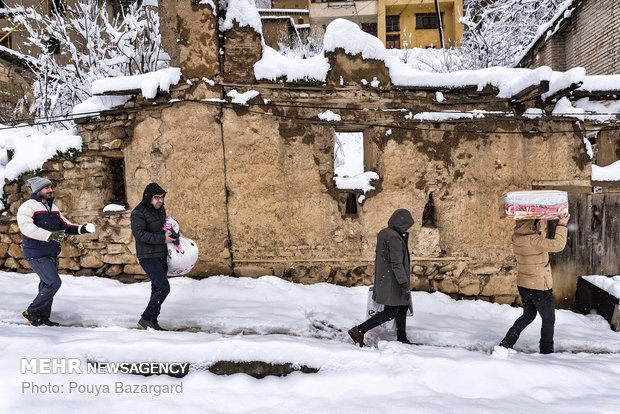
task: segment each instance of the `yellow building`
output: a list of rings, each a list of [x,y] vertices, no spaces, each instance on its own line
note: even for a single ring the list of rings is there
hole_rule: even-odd
[[[377,25],[377,35],[388,48],[416,48],[441,47],[440,33],[436,11],[435,0],[378,0]],[[463,25],[458,22],[463,12],[463,0],[451,0],[449,1],[439,1],[442,23],[444,47],[459,46],[463,33]]]

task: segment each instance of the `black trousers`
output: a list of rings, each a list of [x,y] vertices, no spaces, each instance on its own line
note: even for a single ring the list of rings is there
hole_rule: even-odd
[[[407,339],[406,328],[406,320],[408,308],[408,305],[400,306],[393,306],[385,305],[383,311],[376,314],[366,321],[358,326],[359,330],[364,333],[392,319],[396,319],[397,336],[397,340],[402,341]]]
[[[170,285],[167,276],[167,259],[165,258],[143,258],[138,261],[148,276],[151,282],[151,294],[149,302],[142,315],[142,319],[156,322],[161,310],[161,306],[168,295],[170,291]]]
[[[503,343],[512,347],[518,339],[521,333],[535,318],[537,313],[540,314],[542,321],[540,345],[540,349],[541,353],[553,352],[554,325],[555,323],[555,308],[552,294],[552,290],[535,290],[522,287],[517,287],[523,303],[523,315],[517,319],[507,333]]]

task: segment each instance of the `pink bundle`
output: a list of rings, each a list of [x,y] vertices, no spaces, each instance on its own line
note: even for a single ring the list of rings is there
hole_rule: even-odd
[[[568,212],[568,198],[567,193],[563,191],[547,190],[532,190],[530,191],[522,191],[510,192],[503,195],[500,200],[500,217],[509,217],[517,220],[536,219],[554,220]]]

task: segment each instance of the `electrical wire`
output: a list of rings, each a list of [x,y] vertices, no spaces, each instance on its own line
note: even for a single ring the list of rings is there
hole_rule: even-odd
[[[177,100],[170,102],[140,105],[130,108],[119,108],[100,111],[95,111],[72,115],[62,115],[46,118],[33,118],[29,120],[46,119],[35,123],[1,127],[0,131],[4,130],[58,123],[64,121],[74,121],[91,117],[90,122],[106,122],[102,117],[128,114],[146,110],[156,110],[184,103],[196,103],[205,105],[222,106],[230,108],[237,107],[243,107],[248,113],[307,123],[329,125],[338,127],[345,126],[376,127],[388,129],[394,129],[416,131],[442,131],[437,128],[424,127],[423,125],[445,123],[451,124],[462,123],[470,123],[477,120],[490,118],[458,118],[450,120],[415,120],[411,118],[400,121],[394,120],[385,122],[345,120],[337,121],[326,121],[312,117],[301,117],[266,111],[260,111],[252,109],[247,105],[234,104],[230,102],[199,100]],[[267,108],[308,109],[334,110],[339,111],[389,112],[414,113],[405,108],[391,109],[375,109],[353,108],[319,105],[302,105],[280,104],[275,105],[270,103],[263,105]],[[567,130],[559,129],[540,130],[535,127],[529,130],[517,131],[501,131],[502,134],[526,135],[545,134],[554,134],[575,133],[574,129]],[[459,128],[459,132],[479,134],[489,134],[498,133],[498,130],[466,129]],[[508,115],[505,119],[518,119],[511,112],[493,111],[486,112],[492,119],[494,115]],[[464,111],[450,111],[449,114],[460,115],[472,115],[472,112]],[[559,121],[555,116],[541,116],[536,119]],[[607,130],[620,130],[620,123],[612,126],[603,126]],[[619,116],[620,112],[612,112],[604,114],[598,113],[592,116],[612,115]],[[584,116],[584,113],[563,113],[564,116]],[[447,113],[439,111],[424,111],[428,113]],[[23,122],[23,120],[13,122]],[[405,123],[410,125],[401,125]]]

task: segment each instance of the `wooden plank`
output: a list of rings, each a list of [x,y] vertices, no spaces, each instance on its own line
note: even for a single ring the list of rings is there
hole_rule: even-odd
[[[524,89],[516,94],[512,97],[513,101],[519,102],[521,103],[535,99],[539,99],[543,93],[548,92],[549,88],[549,81],[541,81],[540,84],[532,85]]]
[[[581,193],[569,193],[569,211],[571,215],[569,226],[567,245],[561,253],[550,253],[550,260],[553,276],[553,290],[554,300],[559,308],[571,308],[574,303],[577,281],[580,276],[590,274],[591,262],[591,239],[589,232],[591,218],[590,195]]]
[[[595,91],[589,91],[579,89],[572,91],[572,96],[573,100],[581,99],[586,97],[592,100],[617,100],[617,97],[620,96],[620,90]]]
[[[574,180],[552,181],[539,181],[532,181],[532,189],[543,189],[565,191],[569,193],[583,193],[590,194],[592,191],[592,185],[590,181],[584,180]]]
[[[327,263],[331,262],[354,263],[365,263],[374,262],[375,258],[329,258],[323,259],[301,258],[291,258],[286,257],[279,259],[235,259],[234,263],[301,263]],[[439,262],[448,261],[471,261],[471,257],[437,257],[415,256],[410,256],[410,262],[431,262],[435,261]]]
[[[620,193],[604,193],[592,195],[592,204],[593,216],[592,227],[593,231],[592,266],[592,274],[609,275],[620,275],[620,269]]]
[[[545,100],[547,102],[551,102],[560,98],[570,95],[575,91],[581,86],[583,82],[579,81],[581,82],[572,83],[567,87],[558,91],[557,91],[551,95],[546,97]]]
[[[596,309],[598,314],[602,316],[609,322],[612,329],[616,331],[620,331],[620,316],[619,299],[608,292],[591,283],[583,278],[579,278],[578,284],[577,297],[575,303],[575,309],[583,313],[587,313],[592,309]]]

